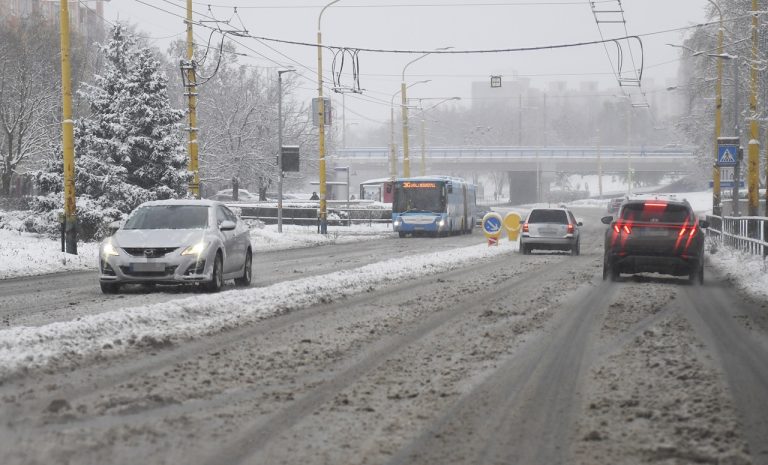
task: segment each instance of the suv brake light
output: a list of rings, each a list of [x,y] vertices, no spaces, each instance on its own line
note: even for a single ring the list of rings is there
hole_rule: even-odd
[[[527,233],[528,231],[529,233],[529,226],[527,222],[523,224],[522,231]]]
[[[573,224],[568,224],[567,227],[567,233],[569,234],[573,234],[575,230],[575,228]]]
[[[623,231],[627,235],[631,234],[631,226],[627,224],[622,225],[616,224],[614,224],[613,228],[616,233],[619,234]]]

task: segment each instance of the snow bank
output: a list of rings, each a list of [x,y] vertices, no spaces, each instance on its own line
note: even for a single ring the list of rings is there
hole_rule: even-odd
[[[66,322],[59,322],[39,327],[17,327],[0,331],[0,375],[6,376],[27,367],[35,367],[73,358],[92,356],[98,354],[106,356],[119,353],[134,344],[153,344],[192,338],[249,323],[274,315],[366,291],[374,287],[447,271],[469,263],[517,250],[517,243],[502,242],[497,248],[480,245],[384,261],[354,269],[275,284],[269,287],[229,291],[211,295],[200,295],[141,307],[121,309]]]
[[[44,236],[23,232],[0,229],[0,279],[14,277],[36,275],[65,271],[95,269],[98,264],[98,244],[92,243],[78,243],[78,255],[72,255],[61,252],[61,244]]]
[[[372,223],[374,224],[354,224],[350,226],[329,226],[327,235],[317,234],[317,226],[283,225],[283,233],[277,233],[277,225],[269,225],[262,228],[252,228],[251,233],[251,241],[254,251],[271,251],[331,244],[341,244],[369,240],[374,240],[394,237],[391,224]]]
[[[719,247],[716,253],[707,255],[711,264],[715,267],[725,276],[738,288],[745,291],[756,299],[761,300],[768,301],[768,263],[761,257],[725,247]]]

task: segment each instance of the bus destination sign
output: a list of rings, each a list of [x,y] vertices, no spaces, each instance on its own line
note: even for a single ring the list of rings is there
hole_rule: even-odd
[[[404,182],[402,186],[406,189],[433,189],[437,188],[437,184],[434,182]]]

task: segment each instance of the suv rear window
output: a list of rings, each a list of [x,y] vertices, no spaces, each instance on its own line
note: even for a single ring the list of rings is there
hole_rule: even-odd
[[[621,219],[629,221],[670,223],[680,223],[691,222],[692,220],[689,210],[686,206],[677,204],[668,204],[657,202],[646,202],[644,203],[629,203],[624,205],[621,214]]]
[[[565,211],[563,210],[536,209],[531,212],[528,219],[528,223],[545,223],[568,224],[568,219]]]

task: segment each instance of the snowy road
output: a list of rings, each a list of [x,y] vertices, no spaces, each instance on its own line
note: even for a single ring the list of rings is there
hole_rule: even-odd
[[[600,280],[602,252],[601,210],[585,210],[582,256],[497,254],[444,271],[388,283],[185,342],[135,344],[120,357],[106,356],[81,365],[55,360],[45,368],[7,377],[0,386],[0,446],[5,464],[57,463],[320,464],[549,464],[694,463],[768,464],[768,314],[765,303],[745,301],[708,269],[707,286],[691,286],[685,279],[629,278],[614,284]],[[136,291],[119,298],[100,296],[92,272],[0,282],[0,309],[8,327],[82,318],[121,306],[156,304],[181,297],[176,293]],[[447,251],[453,255],[482,240],[478,235],[438,239],[396,239],[261,254],[254,285],[264,289],[279,282],[356,268],[388,258],[406,258],[416,253]]]

